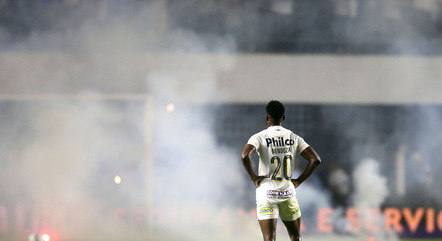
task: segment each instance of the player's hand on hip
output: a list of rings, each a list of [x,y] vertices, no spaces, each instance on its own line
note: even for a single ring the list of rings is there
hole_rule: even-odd
[[[262,180],[265,180],[263,179],[268,178],[268,176],[256,176],[256,177],[253,181],[256,188],[259,187],[260,184]]]
[[[301,183],[297,180],[299,179],[291,179],[291,181],[296,189],[297,188],[300,186]]]

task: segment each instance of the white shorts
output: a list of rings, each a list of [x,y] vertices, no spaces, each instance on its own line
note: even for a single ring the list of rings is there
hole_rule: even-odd
[[[274,187],[270,183],[270,179],[264,179],[261,184],[256,190],[257,216],[259,220],[272,219],[276,219],[280,216],[283,221],[293,221],[297,219],[301,216],[301,213],[298,201],[295,196],[296,192],[294,186],[290,183],[281,190],[275,190]]]
[[[272,219],[277,219],[279,215],[283,221],[293,221],[301,217],[301,213],[299,204],[295,196],[286,200],[282,201],[278,200],[274,202],[263,202],[257,203],[257,216],[259,220]]]

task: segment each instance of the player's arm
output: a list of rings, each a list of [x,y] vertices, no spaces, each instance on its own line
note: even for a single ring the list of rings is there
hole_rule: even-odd
[[[251,158],[256,151],[256,147],[250,144],[246,144],[241,155],[242,162],[244,166],[245,169],[254,183],[255,187],[258,187],[260,183],[266,176],[257,176],[254,171],[252,165]]]
[[[296,188],[310,176],[321,162],[321,160],[319,156],[313,148],[309,146],[305,150],[300,153],[303,158],[309,162],[304,171],[297,179],[293,179],[291,180],[295,187]]]

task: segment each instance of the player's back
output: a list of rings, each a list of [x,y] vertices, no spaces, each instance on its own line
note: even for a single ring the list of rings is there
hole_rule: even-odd
[[[260,186],[268,190],[267,195],[272,195],[282,198],[290,194],[283,191],[290,190],[294,191],[293,184],[291,183],[291,179],[294,168],[294,160],[295,154],[303,151],[308,145],[303,139],[289,130],[281,126],[271,126],[266,129],[254,135],[249,139],[248,144],[254,145],[260,158],[258,175],[263,176],[270,176],[262,181]]]

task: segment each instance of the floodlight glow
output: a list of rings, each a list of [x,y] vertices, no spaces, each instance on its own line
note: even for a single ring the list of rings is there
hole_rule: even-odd
[[[169,112],[173,112],[174,110],[174,105],[171,103],[167,105],[166,110]]]
[[[50,241],[50,235],[46,234],[42,234],[41,239],[42,237],[42,241]]]
[[[116,175],[114,179],[114,181],[116,184],[120,184],[122,180],[120,176]]]

